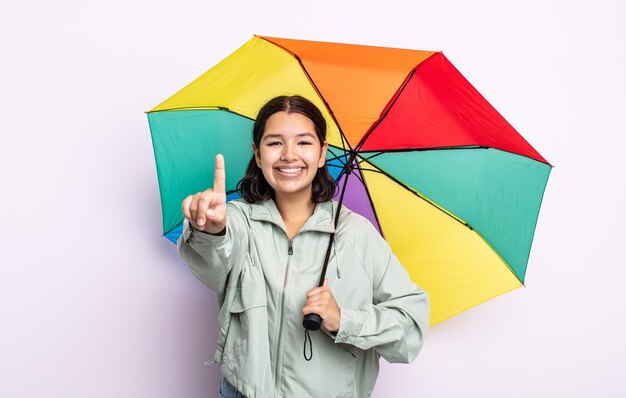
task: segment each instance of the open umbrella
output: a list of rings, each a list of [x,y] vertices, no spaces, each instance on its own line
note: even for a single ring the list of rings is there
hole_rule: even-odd
[[[299,94],[312,100],[322,111],[328,122],[328,168],[339,184],[339,196],[345,187],[344,205],[368,218],[386,239],[415,282],[428,291],[431,299],[431,324],[437,323],[487,300],[523,285],[538,213],[551,166],[478,92],[440,52],[397,49],[255,36],[235,52],[148,113],[154,148],[163,210],[164,235],[174,242],[180,234],[183,217],[179,205],[188,194],[204,190],[213,178],[212,160],[217,153],[223,153],[229,168],[226,184],[230,199],[238,197],[235,185],[243,175],[251,155],[251,131],[256,113],[267,100],[279,95]]]

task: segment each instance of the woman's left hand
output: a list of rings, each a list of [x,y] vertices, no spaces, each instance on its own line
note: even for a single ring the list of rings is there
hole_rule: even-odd
[[[323,286],[311,289],[307,293],[307,300],[302,311],[303,315],[306,315],[312,313],[318,314],[322,319],[322,326],[330,332],[337,332],[340,325],[340,310],[328,285],[328,280],[325,278]]]

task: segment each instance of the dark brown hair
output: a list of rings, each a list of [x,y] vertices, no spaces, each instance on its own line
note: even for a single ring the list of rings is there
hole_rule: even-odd
[[[267,102],[260,110],[255,121],[252,133],[255,146],[259,148],[267,120],[274,114],[278,112],[297,113],[307,117],[313,122],[316,134],[322,146],[326,138],[326,122],[320,110],[310,101],[302,96],[295,95],[293,96],[278,96]],[[243,178],[238,182],[237,187],[242,198],[249,203],[256,203],[274,198],[274,190],[266,180],[253,155]],[[312,201],[316,203],[331,200],[335,193],[335,182],[324,164],[317,172],[312,183]]]

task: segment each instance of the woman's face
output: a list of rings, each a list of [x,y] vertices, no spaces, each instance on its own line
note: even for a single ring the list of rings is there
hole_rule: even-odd
[[[266,180],[274,190],[277,198],[286,195],[307,195],[311,197],[312,182],[319,168],[325,164],[327,143],[321,144],[315,132],[315,127],[312,121],[304,115],[297,113],[289,113],[282,111],[274,114],[268,118],[258,149],[253,143],[253,148],[257,165],[261,169]]]

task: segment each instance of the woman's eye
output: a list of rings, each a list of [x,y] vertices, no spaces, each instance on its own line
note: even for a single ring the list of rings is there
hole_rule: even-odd
[[[279,145],[282,143],[278,141],[272,141],[274,142],[270,142],[266,145],[270,146],[274,146]]]
[[[302,141],[298,143],[301,145],[311,145],[313,144],[309,141]]]

